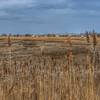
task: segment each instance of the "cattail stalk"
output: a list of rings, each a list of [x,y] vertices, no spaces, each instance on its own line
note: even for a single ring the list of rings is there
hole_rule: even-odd
[[[10,48],[11,44],[11,38],[9,34],[8,36],[8,45]]]
[[[97,44],[97,37],[95,32],[93,32],[93,47],[95,52],[95,48]]]
[[[87,43],[90,43],[89,33],[87,31],[86,33],[86,37]]]

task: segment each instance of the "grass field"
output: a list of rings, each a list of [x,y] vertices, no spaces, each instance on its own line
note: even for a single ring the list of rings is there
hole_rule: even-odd
[[[10,37],[10,41],[8,37],[0,37],[0,100],[100,100],[100,47],[100,39],[97,37],[96,39],[97,43],[94,43],[93,39],[91,36],[90,41],[88,44],[86,37]]]

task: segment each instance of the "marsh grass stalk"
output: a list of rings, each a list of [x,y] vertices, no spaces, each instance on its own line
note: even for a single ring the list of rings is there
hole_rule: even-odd
[[[86,32],[86,39],[87,43],[90,43],[90,39],[89,34],[90,33]]]
[[[87,68],[88,66],[87,73],[88,71],[87,75],[86,88],[87,92],[86,93],[86,100],[95,100],[95,96],[94,85],[94,67],[91,63],[90,61],[91,59],[89,55],[87,55]]]
[[[97,43],[97,36],[95,32],[93,30],[93,37],[92,35],[93,39],[93,45],[94,51],[95,51]]]
[[[69,96],[68,95],[69,99],[69,100],[73,100],[73,91],[72,84],[73,86],[72,79],[72,72],[73,74],[72,70],[72,66],[73,56],[71,51],[69,50],[67,54],[67,59],[68,65],[67,63],[68,69],[68,86],[69,94],[68,92]]]
[[[97,36],[95,32],[93,30],[93,66],[96,67],[96,50],[97,40]]]
[[[9,33],[8,38],[8,45],[10,48],[11,44],[11,37]]]
[[[68,46],[72,46],[71,36],[68,36],[67,39],[67,43],[70,45]]]

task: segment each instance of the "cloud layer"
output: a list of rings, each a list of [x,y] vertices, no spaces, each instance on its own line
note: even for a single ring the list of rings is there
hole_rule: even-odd
[[[33,3],[35,3],[35,0],[0,0],[0,9],[8,8],[13,7],[17,7],[20,6],[18,7],[24,6],[28,6],[32,4]]]
[[[100,7],[100,1],[98,0],[0,0],[0,33],[3,32],[15,32],[13,33],[22,32],[38,32],[36,33],[45,32],[43,33],[52,32],[81,32],[90,29],[95,28],[95,26],[98,31],[100,30],[97,28],[99,24],[99,19],[100,15],[99,11]]]

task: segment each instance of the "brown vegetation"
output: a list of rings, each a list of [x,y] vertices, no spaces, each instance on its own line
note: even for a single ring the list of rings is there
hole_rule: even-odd
[[[5,51],[0,49],[1,58],[0,61],[0,100],[100,100],[100,83],[99,85],[100,79],[100,73],[99,64],[100,66],[99,49],[98,51],[99,46],[99,42],[98,45],[98,49],[96,46],[97,44],[97,40],[94,35],[93,38],[93,42],[89,46],[81,44],[81,41],[79,46],[75,44],[72,43],[73,39],[72,37],[67,41],[70,41],[66,43],[62,43],[63,46],[60,45],[61,48],[65,48],[65,46],[68,46],[65,53],[57,53],[59,49],[56,50],[54,49],[52,53],[48,53],[43,52],[43,50],[46,50],[46,46],[43,48],[42,53],[38,52],[38,48],[41,52],[41,49],[42,45],[40,48],[36,47],[24,47],[19,45],[19,48],[13,46],[13,42],[10,46],[11,40],[10,42],[11,37],[8,38],[8,43],[9,47],[3,47],[3,49],[7,49]],[[95,52],[89,48],[95,44]],[[84,50],[86,49],[85,53],[79,49],[80,45]],[[54,38],[49,38],[51,42],[52,39],[54,42]],[[31,53],[27,53],[31,48]],[[62,38],[56,39],[62,41]],[[56,44],[54,48],[56,48],[57,48],[57,44]],[[45,40],[42,37],[41,40]],[[71,42],[71,46],[69,45]],[[36,52],[37,50],[37,54],[35,54]],[[79,37],[78,42],[80,39]],[[6,51],[8,50],[9,52]]]

